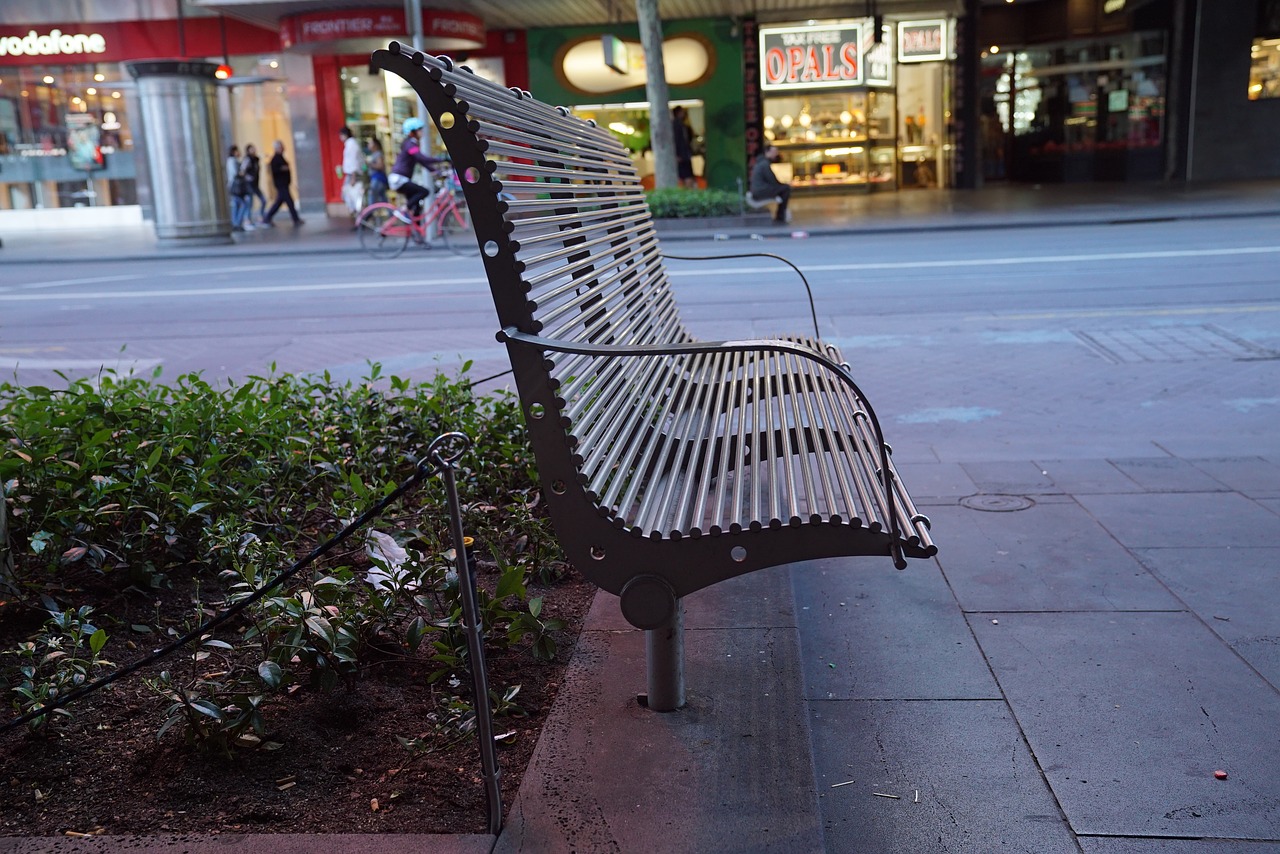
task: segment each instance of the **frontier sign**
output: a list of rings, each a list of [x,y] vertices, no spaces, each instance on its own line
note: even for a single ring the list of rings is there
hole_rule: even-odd
[[[9,56],[23,56],[28,57],[85,54],[100,54],[106,52],[106,38],[99,33],[83,34],[67,34],[58,29],[53,29],[47,34],[41,35],[32,29],[25,37],[11,36],[0,37],[0,57]]]

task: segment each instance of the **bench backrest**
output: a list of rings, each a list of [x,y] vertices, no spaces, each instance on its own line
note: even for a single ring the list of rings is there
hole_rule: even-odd
[[[462,70],[449,68],[447,60],[427,57],[419,68],[463,104],[435,109],[429,104],[470,201],[477,195],[502,193],[497,205],[471,204],[477,236],[491,247],[485,254],[501,325],[560,339],[596,344],[669,342],[686,338],[669,286],[638,173],[626,149],[605,129]],[[387,69],[412,75],[402,54],[387,54]],[[466,163],[468,151],[477,155],[473,163]],[[495,210],[502,221],[491,221]]]

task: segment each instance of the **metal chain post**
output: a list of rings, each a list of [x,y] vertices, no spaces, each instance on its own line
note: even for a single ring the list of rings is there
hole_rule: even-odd
[[[454,544],[455,565],[462,598],[464,634],[466,638],[473,686],[473,705],[480,745],[482,772],[488,806],[488,830],[496,836],[501,831],[503,809],[499,782],[500,778],[484,654],[483,632],[475,581],[466,547],[466,540],[453,465],[470,446],[470,440],[464,434],[452,433],[440,438],[452,441],[456,446],[448,456],[433,448],[433,458],[444,482]]]

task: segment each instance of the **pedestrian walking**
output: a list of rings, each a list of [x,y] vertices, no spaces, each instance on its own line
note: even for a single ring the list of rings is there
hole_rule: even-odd
[[[278,140],[274,142],[274,153],[269,165],[272,181],[275,191],[275,201],[265,214],[263,220],[263,224],[269,227],[274,227],[272,219],[283,203],[287,206],[295,226],[299,226],[304,224],[297,211],[291,192],[291,184],[292,180],[290,164],[284,155],[284,146],[282,141]]]
[[[791,190],[790,186],[779,181],[772,170],[772,163],[777,160],[779,153],[776,147],[769,145],[757,159],[752,169],[749,186],[749,193],[754,201],[763,202],[772,199],[777,201],[777,207],[773,220],[774,224],[784,224],[790,222],[791,216],[788,206]]]
[[[680,186],[687,188],[696,188],[697,183],[693,168],[693,140],[694,132],[688,120],[687,113],[683,106],[676,106],[672,111],[672,128],[674,139],[674,148],[677,165],[678,178]]]
[[[260,160],[255,145],[251,143],[245,146],[244,163],[242,170],[245,174],[248,199],[248,208],[245,216],[250,223],[261,223],[264,219],[267,206],[267,200],[260,187]],[[258,203],[258,214],[256,218],[252,215],[255,198]]]
[[[355,228],[354,219],[363,207],[364,197],[364,176],[365,160],[358,141],[354,137],[351,130],[344,126],[338,131],[343,144],[341,171],[343,177],[342,198],[353,219],[353,231]]]
[[[248,193],[247,180],[242,170],[243,160],[240,155],[239,147],[235,145],[230,145],[225,167],[228,197],[230,198],[232,231],[244,231],[246,223],[246,210],[248,203]],[[248,223],[248,230],[252,230],[252,225]]]

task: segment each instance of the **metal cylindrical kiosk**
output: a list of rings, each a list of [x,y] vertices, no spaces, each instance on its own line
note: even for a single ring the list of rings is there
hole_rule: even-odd
[[[136,82],[149,168],[157,237],[162,246],[231,243],[231,227],[217,117],[215,63],[186,60],[148,60],[125,63]]]

